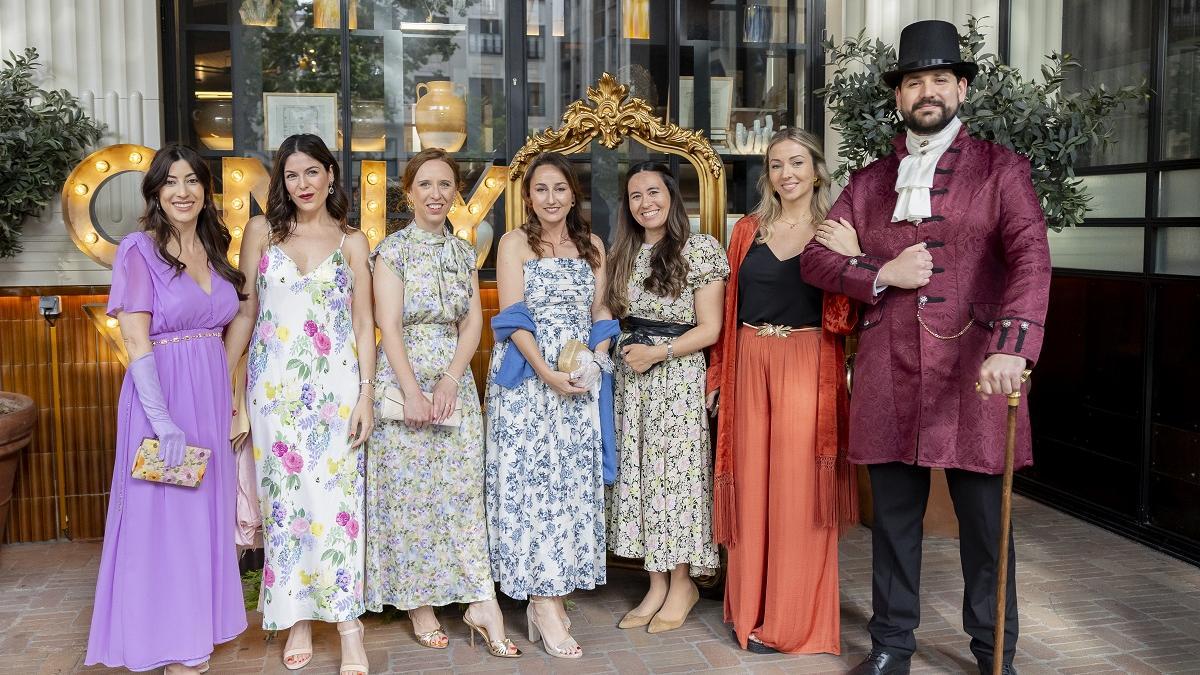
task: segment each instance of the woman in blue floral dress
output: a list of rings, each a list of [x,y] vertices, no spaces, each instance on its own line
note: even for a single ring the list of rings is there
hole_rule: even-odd
[[[375,374],[375,357],[368,241],[362,233],[345,225],[349,201],[339,182],[339,166],[318,136],[303,134],[286,138],[277,155],[269,188],[267,213],[248,222],[239,259],[258,262],[246,268],[248,296],[226,337],[232,354],[239,354],[250,341],[247,393],[264,531],[265,563],[262,588],[263,627],[272,631],[291,628],[282,658],[287,669],[303,668],[312,658],[311,621],[337,622],[342,639],[342,673],[365,673],[367,669],[362,640],[364,545],[364,444],[373,429],[373,386],[360,373]]]
[[[606,340],[595,346],[595,362],[577,372],[559,372],[554,366],[568,339],[588,343],[593,322],[611,318],[603,302],[604,246],[579,211],[580,188],[569,162],[559,154],[546,153],[534,158],[521,181],[527,215],[525,225],[503,236],[498,247],[497,280],[501,313],[492,324],[497,333],[487,389],[486,499],[492,571],[503,592],[513,598],[531,600],[527,614],[531,641],[543,638],[545,651],[555,657],[579,658],[583,652],[570,634],[561,598],[577,588],[590,589],[605,582],[605,527],[598,384],[600,368],[611,369]],[[510,328],[508,339],[502,339],[498,326],[504,320]]]
[[[483,421],[470,363],[479,343],[483,322],[473,248],[446,230],[447,214],[458,192],[460,177],[457,162],[440,148],[421,151],[406,163],[401,184],[415,218],[407,227],[387,237],[373,253],[376,318],[381,332],[377,377],[381,414],[384,397],[399,395],[404,404],[404,421],[380,418],[371,439],[367,467],[367,607],[381,612],[385,603],[408,611],[419,643],[428,648],[445,649],[449,642],[432,608],[453,603],[470,603],[463,620],[482,637],[491,655],[516,658],[522,653],[507,639],[489,565],[483,491]],[[457,407],[462,420],[456,425],[444,424]]]

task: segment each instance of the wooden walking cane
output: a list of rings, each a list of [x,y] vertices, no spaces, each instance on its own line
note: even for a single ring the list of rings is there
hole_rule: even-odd
[[[992,675],[1003,675],[1006,616],[1007,584],[1013,471],[1015,446],[1017,429],[1017,415],[1022,393],[1018,390],[1007,396],[1007,421],[1004,470],[1002,487],[1000,520],[1001,524],[997,576],[996,607]],[[1028,382],[1031,370],[1024,370],[1021,377],[1022,383]]]

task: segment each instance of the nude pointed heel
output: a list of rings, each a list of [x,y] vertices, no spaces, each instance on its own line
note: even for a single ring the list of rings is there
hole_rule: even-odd
[[[691,611],[699,599],[699,592],[693,582],[688,606],[680,618],[670,620],[662,618],[657,613],[649,623],[648,633],[660,633],[679,628],[685,622]]]

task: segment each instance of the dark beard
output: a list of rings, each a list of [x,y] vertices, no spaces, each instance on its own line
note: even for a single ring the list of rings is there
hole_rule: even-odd
[[[913,109],[909,111],[900,111],[901,116],[907,128],[917,134],[922,135],[930,135],[938,133],[946,127],[957,114],[958,109],[957,105],[950,107],[938,101],[929,101],[923,100],[915,103]],[[916,108],[927,102],[931,102],[941,107],[943,113],[941,119],[931,124],[922,124],[914,113]]]

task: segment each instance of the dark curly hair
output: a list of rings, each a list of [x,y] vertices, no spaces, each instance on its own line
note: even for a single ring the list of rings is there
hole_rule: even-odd
[[[355,229],[348,223],[349,197],[341,182],[340,166],[321,138],[313,134],[296,134],[286,138],[281,144],[276,155],[269,182],[266,218],[269,223],[271,244],[280,244],[287,240],[295,228],[297,208],[285,184],[284,168],[288,159],[294,154],[302,153],[311,157],[333,173],[332,190],[325,203],[327,211],[347,234]]]
[[[144,231],[150,233],[156,243],[158,255],[174,269],[177,275],[185,270],[185,264],[167,250],[167,245],[172,239],[179,242],[179,233],[166,216],[160,205],[159,194],[169,178],[171,166],[181,160],[188,163],[204,191],[203,203],[196,225],[196,234],[204,249],[209,264],[216,273],[231,283],[242,300],[246,297],[242,292],[245,280],[244,274],[231,264],[227,257],[232,238],[214,206],[212,173],[204,159],[192,148],[177,143],[161,148],[154,156],[141,183],[141,191],[146,203],[145,211],[139,219]]]

